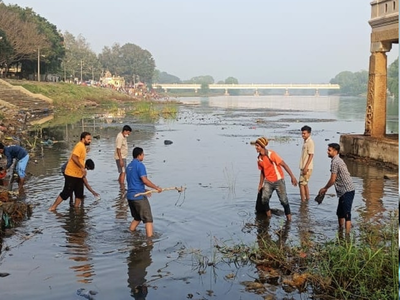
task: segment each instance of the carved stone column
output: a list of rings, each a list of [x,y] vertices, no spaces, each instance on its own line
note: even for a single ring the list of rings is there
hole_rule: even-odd
[[[380,49],[377,51],[372,52],[370,57],[368,86],[367,103],[365,123],[365,130],[364,135],[375,137],[383,137],[386,133],[386,116],[387,78],[387,57],[385,53],[387,49]]]

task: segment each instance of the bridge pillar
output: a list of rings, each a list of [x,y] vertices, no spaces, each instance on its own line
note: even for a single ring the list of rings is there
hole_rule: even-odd
[[[254,93],[254,96],[259,96],[259,93],[257,88]]]
[[[198,91],[198,89],[193,90],[195,91],[196,94]]]
[[[365,122],[365,131],[363,135],[375,137],[383,137],[386,133],[386,113],[387,107],[386,103],[387,91],[387,57],[385,51],[373,51],[370,57],[369,68],[369,75],[367,97],[367,104]]]
[[[286,89],[284,95],[285,96],[289,96],[290,95],[288,89]]]
[[[318,97],[320,96],[319,91],[320,90],[316,89],[315,96]]]
[[[229,94],[228,89],[225,89],[225,93],[224,94],[225,96],[229,96]]]
[[[167,93],[167,88],[164,88],[164,92]]]

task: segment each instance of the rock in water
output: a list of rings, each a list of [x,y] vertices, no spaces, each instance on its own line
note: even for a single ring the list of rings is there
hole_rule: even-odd
[[[169,145],[173,143],[171,140],[164,140],[164,143],[165,145]]]

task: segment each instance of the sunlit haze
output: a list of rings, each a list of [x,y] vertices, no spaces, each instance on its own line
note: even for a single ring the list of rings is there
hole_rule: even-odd
[[[157,69],[176,76],[183,80],[202,75],[211,75],[216,82],[231,76],[237,78],[240,83],[326,83],[341,71],[355,72],[368,69],[370,51],[370,38],[371,28],[368,22],[371,12],[370,0],[340,0],[332,1],[298,0],[284,1],[256,0],[239,1],[231,0],[159,0],[147,1],[125,0],[115,1],[73,0],[65,1],[43,0],[21,0],[19,1],[3,1],[7,4],[16,4],[22,7],[30,7],[38,14],[45,18],[63,32],[67,31],[78,37],[79,33],[87,40],[96,53],[100,53],[104,46],[110,46],[115,43],[133,43],[149,51],[154,57]],[[398,44],[388,54],[388,63],[393,62],[398,56]]]

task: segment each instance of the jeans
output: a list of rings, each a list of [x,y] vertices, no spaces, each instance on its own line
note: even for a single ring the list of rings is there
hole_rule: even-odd
[[[280,202],[284,209],[285,213],[285,215],[287,215],[291,214],[290,206],[288,200],[284,178],[279,180],[275,182],[272,182],[265,180],[264,181],[262,196],[262,201],[263,205],[267,208],[267,211],[270,210],[269,206],[269,202],[272,195],[273,191],[276,191]]]

